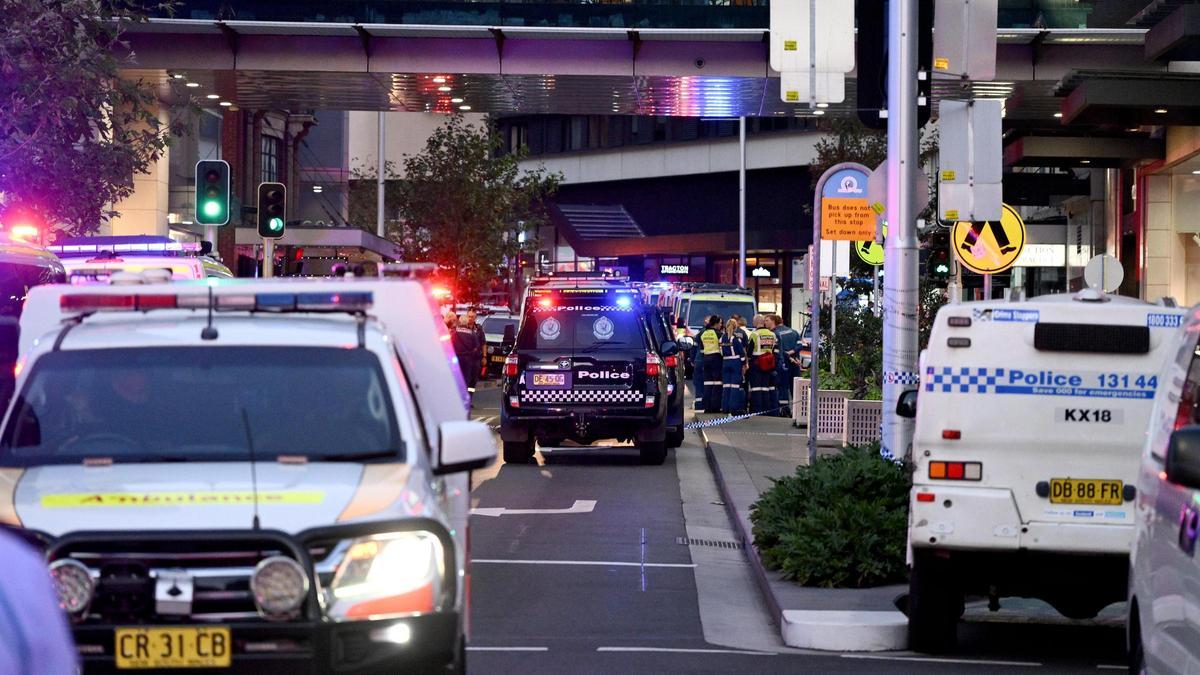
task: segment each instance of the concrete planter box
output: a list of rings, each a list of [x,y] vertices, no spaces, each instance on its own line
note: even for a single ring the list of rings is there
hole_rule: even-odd
[[[818,390],[817,441],[836,441],[844,445],[858,445],[881,440],[882,401],[851,400],[851,392],[847,390]],[[793,381],[793,427],[807,427],[809,417],[810,379],[796,377]]]

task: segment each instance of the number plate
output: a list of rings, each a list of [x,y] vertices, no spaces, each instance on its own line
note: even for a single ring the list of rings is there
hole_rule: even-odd
[[[492,356],[491,358],[492,362],[497,363],[504,363],[505,361],[505,357],[503,356]]]
[[[194,668],[227,668],[231,666],[231,638],[230,629],[226,627],[173,627],[169,628],[119,628],[115,630],[114,647],[117,669]]]
[[[532,384],[536,387],[561,387],[566,385],[566,373],[534,373],[532,376]]]
[[[1071,504],[1121,505],[1123,501],[1123,482],[1118,480],[1096,479],[1053,478],[1050,482],[1051,489],[1050,498],[1050,503]]]

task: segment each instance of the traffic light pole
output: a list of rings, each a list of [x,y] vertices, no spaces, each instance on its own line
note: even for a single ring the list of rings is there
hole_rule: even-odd
[[[916,226],[917,212],[912,186],[913,171],[918,171],[917,84],[918,0],[892,0],[888,6],[888,36],[887,207],[889,234],[885,241],[883,316],[883,409],[882,452],[885,456],[903,458],[909,452],[913,431],[912,421],[896,415],[896,405],[901,392],[917,387],[918,328],[917,313],[919,246]]]
[[[263,253],[262,278],[271,278],[275,275],[273,268],[275,239],[263,238]]]
[[[746,119],[743,115],[739,120],[739,154],[740,158],[739,171],[739,269],[737,277],[739,287],[746,287],[746,270],[747,266],[746,257]]]

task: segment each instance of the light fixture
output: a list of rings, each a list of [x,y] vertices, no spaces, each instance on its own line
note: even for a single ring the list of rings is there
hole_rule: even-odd
[[[459,104],[463,102],[464,100],[463,98],[459,97],[453,97],[455,98],[451,98],[451,102],[455,104]]]
[[[220,101],[219,105],[224,107],[228,107],[232,106],[232,103],[228,101]]]
[[[1158,108],[1153,111],[1157,114],[1164,114],[1168,112],[1168,110],[1164,108]]]
[[[442,76],[437,76],[433,78],[433,82],[439,84],[445,83],[446,82],[446,78]]]
[[[816,106],[818,108],[822,108],[822,109],[830,107],[828,103],[817,103]]]
[[[171,75],[173,79],[183,79],[184,77],[185,76],[179,73],[175,73]]]
[[[1059,112],[1053,113],[1053,117],[1057,119],[1061,119],[1063,117],[1063,113]]]
[[[1193,170],[1191,173],[1194,175],[1200,175],[1200,169],[1196,169],[1198,170]]]
[[[818,109],[813,111],[813,115],[820,116],[825,114],[825,111],[823,110]]]
[[[396,644],[407,644],[411,639],[412,630],[408,624],[402,623],[398,623],[386,628],[372,630],[369,635],[373,641],[380,642],[388,642]]]
[[[207,97],[205,98],[212,100],[218,99],[221,97],[217,94],[209,94],[205,96]]]
[[[463,111],[468,111],[472,109],[470,105],[461,105],[460,104],[459,109]]]
[[[95,587],[95,583],[88,568],[80,562],[70,558],[64,558],[50,564],[49,571],[58,599],[60,608],[74,619],[78,620],[84,617],[92,600]]]
[[[309,579],[302,566],[293,559],[283,556],[271,556],[260,561],[256,566],[250,580],[251,591],[256,605],[265,618],[282,618],[292,616],[297,612],[304,601],[309,588]]]
[[[438,87],[438,92],[449,92],[451,91],[451,87],[447,86],[442,86]]]
[[[1090,164],[1090,160],[1084,159],[1082,161],[1081,159],[1081,164],[1088,165],[1086,164]]]
[[[312,192],[315,193],[322,193],[323,191],[323,186],[319,185],[313,185],[312,188]]]
[[[185,86],[191,88],[196,88],[202,86],[198,83],[194,82],[187,82]]]

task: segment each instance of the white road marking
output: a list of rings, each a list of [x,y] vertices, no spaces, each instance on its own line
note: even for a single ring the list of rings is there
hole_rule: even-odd
[[[563,509],[509,509],[502,507],[471,508],[470,515],[497,517],[504,515],[550,515],[557,514],[590,513],[594,510],[597,502],[593,500],[576,500],[571,507]]]
[[[526,565],[556,565],[579,566],[617,566],[663,568],[685,568],[690,569],[696,566],[692,563],[650,563],[615,561],[590,561],[568,560],[526,560],[504,559],[471,559],[472,564],[503,564]]]
[[[1097,665],[1097,669],[1108,670],[1127,670],[1128,667],[1124,665],[1101,664]]]
[[[776,656],[774,652],[766,652],[726,649],[705,649],[650,647],[600,647],[595,651],[599,652],[622,653],[640,653],[644,652],[657,653],[682,653],[705,654],[728,654],[762,656]]]
[[[488,652],[546,652],[550,648],[542,646],[518,647],[496,647],[474,646],[466,646],[467,651]]]
[[[914,662],[942,663],[955,664],[1001,666],[1028,667],[1040,667],[1044,664],[1037,662],[1005,661],[999,660],[940,658],[934,657],[921,657],[891,656],[860,654],[840,654],[841,658],[868,660],[879,660],[905,662],[909,661]]]

